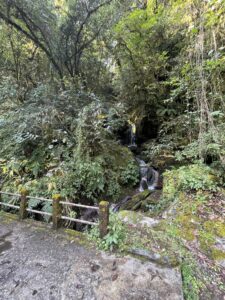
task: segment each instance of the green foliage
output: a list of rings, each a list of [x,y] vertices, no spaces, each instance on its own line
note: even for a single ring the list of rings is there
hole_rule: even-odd
[[[67,163],[63,169],[63,173],[67,175],[62,177],[60,176],[54,178],[56,186],[60,192],[64,197],[68,197],[74,199],[78,199],[80,200],[85,198],[94,201],[98,201],[98,196],[102,194],[105,189],[106,181],[104,174],[104,170],[101,161],[97,160],[94,161],[90,160],[79,160],[72,163],[72,162]]]
[[[223,131],[224,133],[224,125],[220,125],[216,128],[218,129],[211,130],[208,132],[203,134],[201,138],[201,142],[205,145],[204,149],[200,152],[199,151],[199,141],[195,140],[183,147],[183,149],[179,151],[176,151],[176,159],[181,162],[187,162],[196,161],[202,158],[203,160],[207,160],[207,157],[211,157],[213,162],[219,161],[221,157],[225,156],[224,147],[225,143],[224,136]],[[223,161],[219,162],[223,165]],[[215,140],[215,134],[217,138]]]
[[[100,249],[107,251],[109,250],[112,251],[116,249],[121,250],[123,250],[124,243],[126,236],[126,232],[124,224],[123,224],[118,215],[119,214],[111,213],[110,212],[110,216],[108,229],[109,231],[107,235],[102,239],[100,239],[99,227],[97,226],[92,228],[90,232],[88,234],[89,239],[95,242],[99,248]]]
[[[103,145],[106,139],[106,130],[104,130],[103,125],[102,112],[102,108],[101,103],[98,102],[84,107],[80,113],[77,122],[76,136],[77,136],[78,143],[76,153],[77,151],[77,156],[82,157],[89,156],[93,156],[97,155],[103,151]]]
[[[181,270],[183,282],[183,288],[184,296],[186,300],[199,300],[200,292],[200,291],[202,287],[202,283],[197,279],[195,274],[194,271],[196,268],[196,266],[193,266],[194,262],[191,263],[189,260],[188,262],[184,262],[181,266]]]
[[[137,164],[133,161],[132,161],[127,165],[126,169],[122,171],[121,176],[121,183],[125,185],[136,186],[138,184],[139,180],[139,168]]]
[[[213,170],[209,167],[205,165],[201,164],[195,164],[193,165],[185,166],[181,167],[176,170],[166,171],[164,174],[164,186],[163,191],[165,198],[173,199],[174,200],[177,194],[181,191],[189,191],[196,190],[194,191],[203,190],[215,191],[218,190],[219,180],[214,174]]]

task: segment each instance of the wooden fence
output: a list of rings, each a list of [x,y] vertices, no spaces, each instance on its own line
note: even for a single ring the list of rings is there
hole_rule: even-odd
[[[53,228],[56,229],[60,228],[62,224],[62,220],[70,221],[94,226],[99,226],[100,233],[101,239],[108,233],[109,215],[109,203],[105,201],[100,202],[99,207],[83,205],[81,204],[77,204],[69,202],[63,200],[59,194],[53,195],[52,199],[48,199],[39,197],[29,196],[28,191],[24,189],[18,194],[0,191],[0,207],[7,207],[12,208],[19,211],[19,219],[22,220],[26,219],[28,217],[28,213],[32,213],[39,214],[46,216],[52,217]],[[63,215],[63,206],[67,206],[97,210],[99,214],[99,223],[92,222],[84,220],[74,218]],[[28,208],[30,199],[33,199],[45,202],[49,202],[52,203],[52,213],[46,212],[41,211]],[[2,201],[1,195],[5,195],[13,197],[17,197],[21,205],[15,205],[8,203]]]

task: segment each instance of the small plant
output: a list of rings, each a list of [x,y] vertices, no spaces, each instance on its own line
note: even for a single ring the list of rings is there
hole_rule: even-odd
[[[181,266],[181,270],[183,282],[183,288],[184,296],[186,300],[198,300],[199,298],[200,291],[203,286],[203,282],[199,281],[194,272],[195,271],[197,270],[196,264],[194,262],[188,261],[187,262],[183,262],[183,263]]]
[[[99,249],[107,251],[108,250],[113,251],[111,250],[117,249],[122,250],[126,236],[126,231],[124,225],[117,214],[111,212],[110,214],[108,230],[109,230],[108,234],[102,239],[100,238],[100,234],[98,226],[92,228],[90,232],[88,234],[89,239],[97,243],[97,245]]]

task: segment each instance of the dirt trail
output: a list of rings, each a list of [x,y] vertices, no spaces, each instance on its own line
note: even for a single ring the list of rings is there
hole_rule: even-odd
[[[0,214],[0,300],[23,300],[38,299],[49,300],[72,299],[77,300],[81,299],[88,300],[108,300],[112,299],[117,300],[139,300],[143,299],[150,300],[183,300],[182,296],[181,279],[179,271],[175,269],[162,268],[151,263],[145,263],[130,257],[122,257],[100,253],[93,249],[79,245],[76,239],[76,235],[72,236],[67,234],[63,231],[57,232],[53,231],[44,224],[32,221],[20,222]]]

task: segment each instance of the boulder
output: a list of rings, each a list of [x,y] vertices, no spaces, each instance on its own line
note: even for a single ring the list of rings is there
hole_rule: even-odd
[[[148,227],[153,227],[159,224],[159,221],[155,219],[148,217],[147,217],[141,213],[132,211],[128,211],[124,210],[119,212],[119,216],[122,221],[123,222],[127,224],[131,225],[135,227],[137,226]]]
[[[120,206],[120,209],[123,210],[136,210],[140,208],[142,203],[153,191],[146,190],[142,192],[138,194],[137,194],[134,196],[128,201]]]
[[[160,200],[162,192],[163,191],[157,190],[159,191],[155,191],[150,194],[146,199],[142,201],[141,205],[141,209],[144,211],[148,211],[149,210],[149,206],[153,206],[158,204]]]
[[[120,204],[120,210],[130,210],[134,211],[140,209],[147,211],[149,205],[155,205],[158,203],[161,196],[161,191],[154,191],[146,190],[142,192],[133,196],[134,197],[126,197],[123,202],[122,200],[119,204]]]

